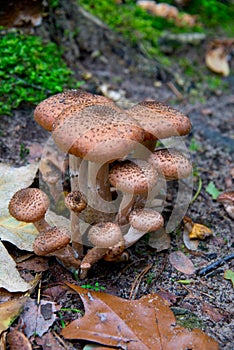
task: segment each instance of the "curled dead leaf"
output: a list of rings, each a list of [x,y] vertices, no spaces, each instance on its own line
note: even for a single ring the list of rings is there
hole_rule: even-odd
[[[212,235],[213,235],[212,231],[207,227],[204,225],[196,223],[194,223],[191,232],[189,234],[190,239],[198,239],[203,240],[208,237]]]
[[[32,347],[27,337],[21,332],[15,329],[12,329],[7,335],[7,341],[9,345],[11,350],[19,350],[17,349],[26,350],[31,350],[32,348]]]

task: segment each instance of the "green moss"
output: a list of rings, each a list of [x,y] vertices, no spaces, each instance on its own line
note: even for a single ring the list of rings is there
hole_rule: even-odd
[[[77,87],[81,85],[80,81],[76,84],[71,71],[66,65],[62,59],[62,51],[53,43],[43,44],[41,37],[22,34],[16,31],[5,33],[3,30],[0,34],[0,50],[1,54],[0,63],[0,114],[10,114],[13,109],[18,107],[23,102],[34,104],[44,99],[48,96],[55,93],[60,92],[64,89],[72,86]]]

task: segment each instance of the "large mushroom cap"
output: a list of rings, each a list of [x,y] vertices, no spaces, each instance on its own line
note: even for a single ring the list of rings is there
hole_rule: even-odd
[[[144,131],[135,120],[131,118],[122,110],[115,106],[105,105],[91,106],[81,110],[72,107],[60,115],[54,124],[53,135],[55,142],[60,149],[74,155],[97,163],[110,162],[115,159],[122,158],[135,148],[138,142],[142,142],[144,135]]]
[[[27,222],[36,222],[42,219],[48,209],[50,204],[49,197],[44,192],[37,188],[26,188],[18,191],[14,194],[9,203],[8,208],[11,215],[16,219],[20,221]]]
[[[117,163],[110,171],[109,178],[111,185],[125,193],[133,193],[137,194],[144,193],[148,191],[153,188],[157,181],[158,177],[157,172],[152,165],[145,161],[136,159],[137,160],[131,161],[129,160]]]
[[[39,103],[34,112],[34,117],[37,123],[47,130],[52,132],[52,126],[56,119],[66,108],[70,106],[77,105],[81,108],[96,104],[103,104],[114,103],[106,97],[99,95],[92,94],[80,89],[72,89],[59,93],[48,98]]]
[[[144,208],[146,209],[137,209],[132,211],[129,216],[129,222],[133,228],[140,231],[147,232],[151,232],[159,229],[163,227],[164,221],[162,215],[158,212],[152,209],[148,209]]]
[[[36,238],[33,245],[33,250],[36,255],[44,256],[52,253],[67,246],[69,244],[70,240],[70,236],[68,232],[65,228],[52,227],[40,233],[39,234]]]
[[[120,242],[123,238],[122,233],[118,225],[115,224],[111,222],[103,222],[92,226],[88,233],[88,237],[90,242],[96,247],[105,248],[109,248]]]
[[[192,165],[188,159],[181,153],[175,150],[169,149],[159,149],[150,154],[148,162],[154,166],[156,170],[164,176],[167,181],[185,178],[191,175],[193,170]]]
[[[139,123],[145,131],[145,140],[161,139],[173,136],[181,136],[186,135],[190,132],[191,128],[191,123],[188,117],[184,115],[180,112],[175,109],[164,104],[160,102],[154,101],[143,101],[134,106],[127,110],[128,114],[139,122]]]
[[[79,191],[71,191],[65,198],[65,204],[68,209],[77,213],[79,213],[85,209],[87,205],[87,200],[83,194]]]

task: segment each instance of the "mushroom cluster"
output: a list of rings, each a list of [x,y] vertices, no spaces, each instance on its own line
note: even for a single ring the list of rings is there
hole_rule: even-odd
[[[12,198],[9,205],[9,212],[18,220],[33,223],[40,232],[34,243],[34,252],[38,255],[56,256],[67,268],[79,270],[81,279],[85,277],[92,266],[102,258],[108,261],[127,260],[126,249],[139,240],[144,234],[160,230],[164,225],[163,216],[154,207],[152,203],[160,192],[162,180],[166,182],[191,176],[192,166],[188,159],[179,151],[169,148],[156,148],[157,141],[171,137],[178,137],[186,135],[190,132],[191,126],[189,118],[176,110],[156,101],[143,101],[127,109],[120,108],[109,98],[89,93],[82,90],[69,90],[50,97],[39,104],[36,108],[34,114],[35,120],[45,129],[52,132],[53,139],[58,148],[69,155],[70,192],[65,198],[65,206],[70,210],[71,226],[71,233],[62,228],[52,227],[45,221],[44,215],[49,206],[49,197],[39,189],[29,188],[18,191]],[[85,231],[81,231],[80,220],[85,221]],[[86,253],[83,247],[87,245],[90,249]],[[23,213],[19,214],[22,207]]]

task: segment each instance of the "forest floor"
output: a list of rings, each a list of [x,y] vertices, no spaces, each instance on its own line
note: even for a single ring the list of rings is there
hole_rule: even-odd
[[[76,284],[95,286],[96,283],[105,288],[105,292],[128,299],[133,292],[135,299],[153,292],[166,292],[173,296],[171,304],[176,315],[181,313],[189,319],[193,317],[202,329],[219,343],[220,349],[233,350],[233,334],[234,330],[233,315],[233,305],[234,295],[232,283],[224,278],[224,272],[228,269],[233,269],[234,260],[229,261],[203,276],[196,273],[189,276],[175,269],[168,260],[169,254],[174,251],[183,251],[196,267],[197,271],[215,261],[225,257],[233,252],[233,221],[228,215],[223,206],[206,191],[206,187],[211,181],[219,191],[233,190],[234,171],[233,156],[234,147],[233,130],[234,88],[234,76],[230,75],[226,80],[226,89],[214,89],[208,92],[205,85],[193,85],[188,88],[200,91],[192,95],[183,90],[180,95],[173,88],[175,82],[161,81],[152,73],[144,77],[144,73],[121,58],[118,63],[115,57],[109,52],[102,51],[100,56],[83,52],[79,63],[85,73],[89,72],[92,78],[86,81],[83,88],[92,92],[101,93],[107,87],[118,94],[123,94],[119,102],[136,103],[145,99],[155,99],[172,105],[190,117],[193,127],[189,136],[184,140],[197,174],[194,178],[193,195],[197,191],[199,179],[203,182],[197,199],[189,206],[186,215],[194,221],[210,228],[214,234],[200,243],[196,251],[190,251],[185,247],[182,236],[183,224],[171,233],[171,245],[169,249],[158,252],[148,246],[146,240],[142,239],[130,248],[130,261],[120,263],[109,263],[102,260],[93,267],[86,280],[78,281],[55,260],[51,257],[47,270],[42,274],[41,295],[48,288],[66,280]],[[33,121],[33,109],[26,107],[14,111],[13,117],[3,116],[1,120],[0,161],[17,166],[21,166],[41,155],[42,147],[50,135]],[[178,68],[176,61],[178,57],[186,57],[189,62],[197,62],[204,68],[204,43],[195,47],[187,44],[169,55],[173,65],[170,70],[175,72]],[[58,295],[53,295],[53,299],[64,308],[77,307],[77,297],[72,294],[61,293],[61,289]],[[73,341],[65,341],[69,349],[81,349],[85,342]],[[136,291],[134,289],[134,282],[142,271],[150,265],[149,271],[142,278]],[[169,187],[167,200],[168,208],[165,212],[165,217],[173,204],[173,189]],[[69,322],[78,316],[68,311],[64,316],[65,322]],[[62,324],[58,318],[51,329],[59,333]],[[184,284],[177,281],[190,279],[190,284]],[[32,343],[38,348],[36,337]],[[106,65],[106,60],[113,63]],[[186,82],[186,76],[181,76]]]

